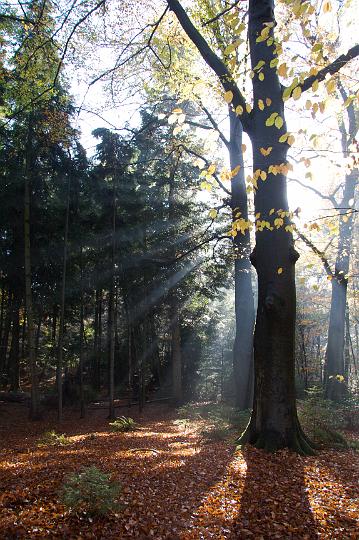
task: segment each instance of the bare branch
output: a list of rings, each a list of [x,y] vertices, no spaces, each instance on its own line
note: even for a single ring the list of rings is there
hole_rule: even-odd
[[[233,8],[239,4],[240,0],[237,0],[231,4],[226,8],[219,13],[214,17],[204,22],[203,25],[204,26],[208,25],[216,21],[225,14],[232,10]]]
[[[316,194],[319,197],[325,200],[329,200],[332,204],[334,208],[337,204],[337,201],[333,195],[325,195],[315,188],[306,184],[301,181],[297,179],[288,177],[288,181],[294,182],[298,184],[304,188],[309,190]]]

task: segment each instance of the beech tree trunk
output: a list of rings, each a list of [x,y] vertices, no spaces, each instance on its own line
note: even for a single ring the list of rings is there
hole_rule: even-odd
[[[339,230],[339,237],[335,269],[332,282],[330,315],[328,333],[328,337],[325,360],[325,396],[329,399],[336,401],[340,401],[344,396],[346,392],[346,379],[344,358],[345,316],[347,297],[347,289],[351,244],[353,227],[354,213],[340,217]],[[344,193],[341,205],[344,209],[349,206],[349,201],[354,198],[355,191],[358,175],[357,170],[353,170],[350,174],[346,176]]]
[[[233,240],[234,256],[235,302],[235,308],[236,330],[233,351],[233,368],[235,384],[235,407],[241,410],[251,408],[253,400],[253,337],[255,314],[251,274],[250,251],[250,236],[248,228],[242,233],[239,229]],[[239,219],[248,222],[248,209],[242,147],[242,135],[243,129],[238,117],[230,107],[229,111],[230,125],[230,142],[229,149],[231,170],[236,169],[239,165],[240,169],[232,179],[231,184],[231,195],[232,218],[234,225]]]
[[[298,255],[294,249],[291,231],[284,228],[290,224],[287,214],[279,227],[273,221],[288,211],[285,166],[287,159],[287,143],[279,143],[279,139],[286,131],[282,90],[275,67],[271,68],[270,63],[275,57],[274,44],[268,46],[267,40],[257,42],[257,38],[268,23],[272,24],[268,37],[273,36],[274,16],[274,2],[270,0],[249,0],[249,39],[252,69],[255,73],[253,80],[254,101],[253,118],[253,129],[250,134],[253,147],[253,171],[265,171],[266,176],[264,180],[258,177],[258,188],[255,193],[255,213],[260,216],[257,221],[256,244],[250,259],[258,274],[258,305],[254,339],[254,361],[255,365],[254,402],[251,420],[241,439],[271,452],[287,446],[301,453],[313,453],[310,444],[301,429],[297,417],[295,391],[295,371],[294,350],[296,303],[295,278],[295,265]],[[283,119],[283,125],[267,127],[265,122],[274,111]],[[265,62],[261,71],[265,77],[261,81],[254,67],[261,61]],[[259,99],[265,103],[268,97],[272,102],[262,110],[257,106]],[[278,175],[269,170],[270,165],[279,166]],[[260,149],[273,148],[268,156],[264,156]]]

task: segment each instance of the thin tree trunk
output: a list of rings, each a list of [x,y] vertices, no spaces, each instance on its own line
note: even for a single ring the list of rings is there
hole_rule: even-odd
[[[180,325],[178,307],[174,305],[171,311],[172,318],[171,339],[171,347],[172,366],[173,388],[173,395],[175,404],[177,405],[181,404],[183,399],[182,376],[182,357],[181,344]]]
[[[14,296],[12,322],[11,341],[11,345],[9,355],[9,363],[10,387],[10,391],[16,392],[20,390],[19,353],[20,329],[19,315],[20,305],[20,301],[18,297],[18,294],[15,290]]]
[[[31,420],[36,420],[40,418],[38,387],[38,379],[34,341],[34,330],[33,315],[32,292],[31,259],[30,226],[30,180],[32,145],[32,119],[30,114],[28,122],[28,131],[26,147],[24,183],[24,256],[25,278],[25,299],[27,319],[27,335],[29,359],[31,384],[31,400],[29,416]]]
[[[253,293],[251,276],[250,249],[250,239],[249,228],[241,230],[239,226],[243,223],[248,223],[248,211],[242,147],[242,134],[243,130],[240,122],[234,111],[230,107],[230,143],[229,147],[231,170],[240,169],[232,179],[231,186],[232,195],[231,199],[233,230],[237,232],[233,240],[234,254],[236,331],[233,352],[233,365],[235,385],[235,406],[241,410],[251,408],[253,399],[253,336],[255,316]]]
[[[57,360],[57,367],[56,378],[57,386],[58,408],[58,421],[61,422],[63,415],[63,346],[64,326],[65,306],[66,284],[67,263],[68,249],[69,216],[70,208],[71,175],[68,175],[67,194],[65,222],[64,236],[62,280],[61,291],[59,322],[58,337]]]
[[[83,266],[82,247],[81,245],[80,254],[80,342],[79,365],[79,371],[80,393],[80,418],[85,418],[85,406],[84,393],[83,375],[83,371],[84,339],[84,318],[83,279]]]
[[[347,287],[349,267],[354,213],[340,218],[339,229],[339,237],[337,255],[335,266],[335,271],[331,283],[332,287],[330,315],[328,333],[328,337],[325,361],[325,396],[335,401],[339,401],[346,393],[344,357],[345,321],[345,314],[347,299]],[[354,198],[355,187],[357,180],[357,171],[355,170],[346,176],[344,194],[341,206],[348,206],[349,200]]]
[[[115,176],[113,176],[112,205],[112,236],[111,259],[111,270],[109,298],[109,329],[108,327],[109,335],[109,419],[115,419],[114,396],[114,388],[115,384],[114,377],[115,342],[115,260],[116,238],[116,183]]]

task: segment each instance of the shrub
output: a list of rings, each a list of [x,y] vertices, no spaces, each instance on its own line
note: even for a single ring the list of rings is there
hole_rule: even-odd
[[[52,431],[45,432],[38,441],[38,446],[64,446],[71,443],[70,439],[63,434],[59,434],[54,430],[50,430]]]
[[[125,432],[134,431],[138,428],[137,424],[132,418],[123,416],[109,423],[109,425],[112,431],[121,432]]]
[[[342,446],[347,446],[346,440],[337,430],[343,427],[344,419],[342,412],[342,408],[330,400],[324,399],[322,388],[314,387],[307,390],[307,399],[301,402],[299,408],[299,413],[300,421],[303,426],[304,430],[312,440],[316,443],[327,445]]]
[[[95,515],[103,515],[119,508],[117,498],[121,490],[120,485],[110,480],[110,476],[93,466],[82,469],[82,471],[72,474],[66,481],[60,494],[61,502],[67,507],[72,510],[83,510]]]

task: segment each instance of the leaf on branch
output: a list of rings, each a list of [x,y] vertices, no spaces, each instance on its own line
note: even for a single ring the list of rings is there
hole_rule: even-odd
[[[229,104],[232,102],[233,98],[233,92],[229,90],[230,91],[225,92],[224,97],[224,99],[228,105]]]

